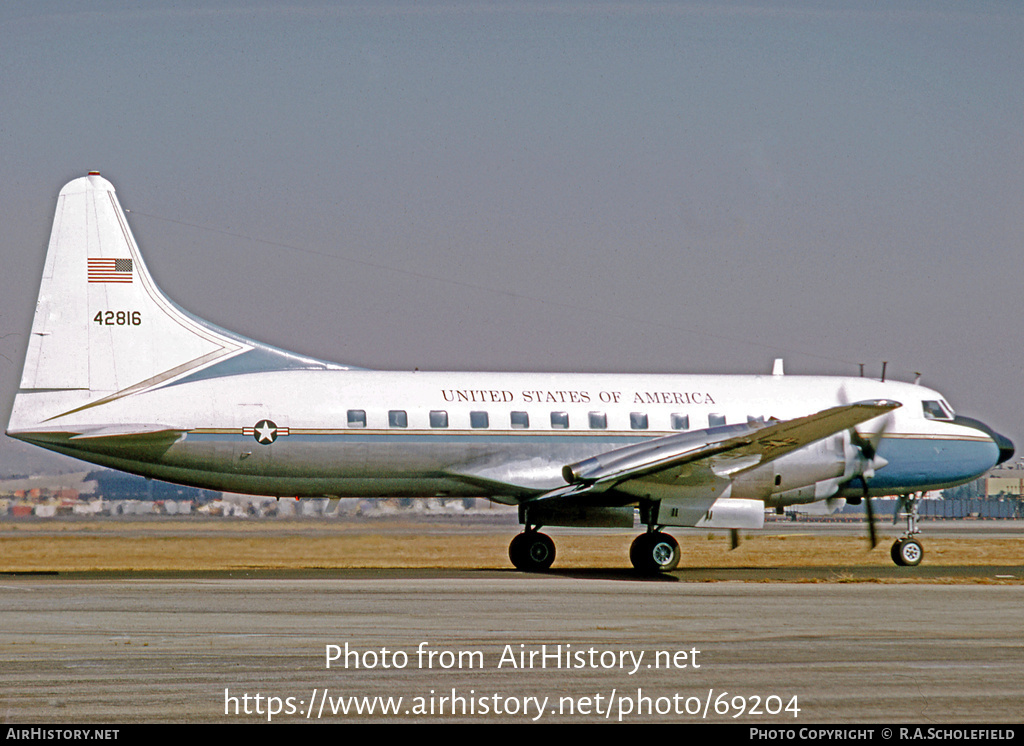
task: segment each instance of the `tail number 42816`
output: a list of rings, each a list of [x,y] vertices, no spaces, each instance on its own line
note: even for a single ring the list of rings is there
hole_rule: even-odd
[[[141,311],[109,311],[99,311],[93,318],[93,322],[101,325],[132,326],[136,326],[141,325]]]

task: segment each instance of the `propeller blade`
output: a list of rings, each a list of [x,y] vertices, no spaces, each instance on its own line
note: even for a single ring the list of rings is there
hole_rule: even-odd
[[[871,498],[864,494],[864,511],[867,515],[867,535],[870,540],[872,549],[879,545],[879,537],[874,532],[874,510],[871,506]],[[867,492],[866,488],[863,492]]]
[[[738,548],[740,541],[739,534],[737,529],[730,529],[731,545],[731,550],[734,550]]]
[[[875,446],[870,439],[863,436],[855,429],[851,428],[850,433],[851,443],[860,449],[864,457],[867,461],[871,461],[875,458],[876,452]]]

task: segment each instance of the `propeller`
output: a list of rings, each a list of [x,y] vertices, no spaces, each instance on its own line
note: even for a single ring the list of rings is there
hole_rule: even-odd
[[[868,480],[875,476],[875,471],[889,463],[877,454],[878,445],[892,423],[892,415],[886,415],[875,432],[863,434],[855,428],[849,429],[850,444],[860,451],[848,465],[849,470],[855,473],[862,486],[862,498],[865,508],[865,514],[868,527],[870,545],[872,549],[877,545],[877,538],[872,500],[869,494]],[[840,388],[838,395],[839,402],[844,405],[849,404],[845,385]]]
[[[877,546],[877,539],[872,500],[869,494],[867,482],[863,474],[860,478],[863,488],[863,495],[862,497],[865,508],[866,520],[868,525],[870,548],[873,549]]]

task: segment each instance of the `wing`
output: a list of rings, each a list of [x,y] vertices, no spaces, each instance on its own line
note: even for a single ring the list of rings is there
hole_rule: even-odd
[[[615,492],[634,499],[638,497],[699,497],[713,501],[733,475],[768,463],[809,444],[889,412],[901,406],[897,401],[873,400],[835,407],[811,415],[790,420],[727,426],[669,436],[609,451],[589,459],[565,466],[562,475],[569,484],[530,499],[529,503],[544,502],[571,503],[581,499],[594,500],[602,493]]]

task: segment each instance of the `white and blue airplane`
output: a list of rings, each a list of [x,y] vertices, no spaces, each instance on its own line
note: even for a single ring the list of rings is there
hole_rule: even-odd
[[[541,526],[633,527],[636,508],[646,531],[635,539],[629,555],[637,570],[671,571],[680,560],[679,545],[665,527],[762,528],[765,510],[823,501],[832,507],[866,499],[870,519],[870,497],[897,495],[909,507],[907,532],[891,549],[896,564],[916,565],[924,555],[917,539],[916,501],[924,492],[966,483],[1013,455],[1013,444],[978,421],[958,416],[938,392],[919,385],[861,377],[784,376],[780,360],[772,375],[674,375],[384,372],[321,361],[256,342],[195,317],[167,298],[150,277],[110,182],[94,171],[67,184],[60,192],[20,386],[6,434],[99,465],[186,485],[277,497],[390,497],[481,496],[517,507],[524,530],[510,543],[509,558],[521,570],[545,570],[554,560],[556,548]]]

